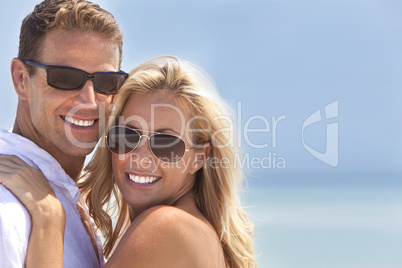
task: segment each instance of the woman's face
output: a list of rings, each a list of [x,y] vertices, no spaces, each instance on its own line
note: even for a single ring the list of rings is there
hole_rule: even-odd
[[[194,182],[196,171],[202,167],[201,161],[196,161],[195,157],[197,153],[195,149],[191,149],[185,153],[183,157],[179,162],[173,163],[167,163],[160,160],[151,152],[148,138],[143,135],[137,148],[130,153],[121,155],[112,153],[112,161],[114,178],[125,200],[134,210],[140,211],[156,205],[172,205],[181,197],[192,189]],[[119,121],[119,125],[137,129],[140,134],[149,136],[156,132],[171,134],[181,137],[185,141],[187,149],[191,148],[192,133],[187,125],[190,117],[177,106],[172,94],[164,91],[159,92],[150,94],[137,94],[129,98],[122,111]]]

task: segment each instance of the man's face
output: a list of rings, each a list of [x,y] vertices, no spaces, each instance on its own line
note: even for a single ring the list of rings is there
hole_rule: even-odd
[[[94,91],[93,82],[88,80],[82,89],[69,91],[56,89],[47,84],[47,77],[45,69],[35,67],[35,73],[29,80],[28,89],[29,93],[27,102],[36,142],[41,147],[53,155],[61,153],[71,156],[85,156],[91,152],[99,138],[99,134],[103,129],[110,112],[109,106],[112,99],[112,95],[104,95]],[[47,34],[44,40],[40,60],[42,64],[74,67],[90,73],[109,71],[119,71],[119,52],[118,48],[102,36],[98,34],[74,31],[54,30]]]

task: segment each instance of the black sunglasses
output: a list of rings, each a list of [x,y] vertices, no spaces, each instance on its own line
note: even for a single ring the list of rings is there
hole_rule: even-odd
[[[144,136],[148,138],[148,144],[153,155],[164,162],[173,163],[180,161],[185,156],[183,155],[193,147],[186,149],[186,145],[183,139],[175,135],[155,132],[147,131],[153,133],[152,135],[142,135],[135,129],[123,126],[110,127],[106,137],[108,147],[111,152],[117,154],[126,154],[130,153],[136,149]]]
[[[21,60],[26,64],[27,64],[45,69],[47,74],[47,84],[52,87],[62,90],[78,90],[82,88],[88,80],[91,80],[93,83],[95,91],[102,94],[116,94],[127,78],[128,74],[122,71],[116,72],[99,72],[91,74],[79,69],[74,68],[65,66],[45,65],[43,64],[25,60]]]

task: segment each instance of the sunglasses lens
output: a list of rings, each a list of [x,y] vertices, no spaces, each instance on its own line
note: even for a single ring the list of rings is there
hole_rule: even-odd
[[[50,85],[56,88],[66,90],[70,90],[77,89],[81,87],[85,79],[85,75],[84,73],[77,70],[66,68],[58,67],[54,67],[48,70],[48,81]]]
[[[51,66],[51,68],[48,68],[48,82],[50,86],[60,89],[65,90],[74,90],[81,89],[87,80],[87,75],[85,72],[67,67]],[[106,94],[110,94],[117,93],[120,88],[126,80],[126,76],[122,74],[116,73],[96,73],[93,80],[94,86],[97,92]]]
[[[140,138],[140,134],[135,131],[131,129],[124,127],[113,127],[108,131],[107,138],[107,143],[108,147],[113,153],[120,154],[126,154],[134,150],[138,145]]]
[[[185,150],[185,142],[180,138],[172,135],[166,134],[155,134],[150,137],[150,146],[154,155],[164,162],[174,163],[179,161],[184,156]]]
[[[176,136],[167,134],[155,134],[150,137],[149,144],[153,154],[161,160],[165,162],[173,163],[180,161],[183,157],[186,150],[185,143],[182,139]],[[138,132],[132,129],[120,126],[116,126],[109,129],[107,136],[107,145],[110,150],[114,153],[119,154],[126,154],[131,152],[136,149],[139,143],[141,136]]]
[[[95,74],[94,83],[96,90],[103,93],[114,93],[118,92],[118,91],[124,82],[125,80],[125,76],[121,74],[115,73],[97,73],[99,74]]]

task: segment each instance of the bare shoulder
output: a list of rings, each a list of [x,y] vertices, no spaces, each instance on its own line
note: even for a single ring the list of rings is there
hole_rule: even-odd
[[[211,227],[203,221],[182,209],[170,206],[156,206],[145,211],[134,221],[124,235],[107,265],[107,267],[125,267],[123,263],[130,263],[131,267],[217,267],[216,262],[221,261],[220,255],[221,247],[219,240]],[[213,265],[208,265],[211,261]]]

